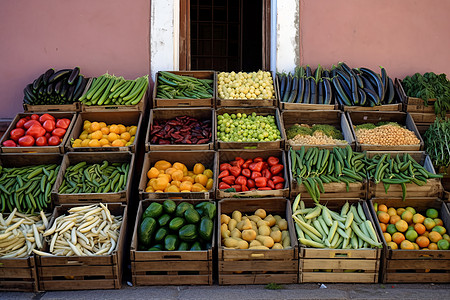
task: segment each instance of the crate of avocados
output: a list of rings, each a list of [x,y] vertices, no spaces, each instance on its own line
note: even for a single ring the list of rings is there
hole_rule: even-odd
[[[340,111],[327,110],[299,111],[290,110],[281,112],[282,121],[284,126],[283,130],[286,137],[286,141],[285,146],[287,151],[291,147],[295,150],[299,150],[303,145],[307,148],[312,147],[331,149],[336,146],[343,147],[349,144],[354,151],[355,149],[355,141],[346,117],[344,113]]]
[[[277,100],[274,83],[274,73],[260,70],[261,71],[251,73],[241,72],[236,73],[218,72],[216,76],[216,107],[277,107]]]
[[[136,221],[133,233],[130,252],[132,280],[133,285],[212,285],[213,267],[213,253],[215,246],[215,235],[214,224],[216,216],[216,204],[211,201],[188,199],[190,200],[150,200],[146,199],[139,202]]]
[[[150,112],[149,123],[145,143],[146,152],[155,150],[164,151],[193,150],[215,150],[215,136],[216,131],[214,110],[210,108],[173,108],[167,109],[162,108],[158,109],[152,109]]]
[[[376,221],[376,229],[381,237],[385,247],[385,251],[383,263],[382,282],[389,283],[422,283],[426,282],[443,283],[448,283],[450,278],[450,255],[448,230],[450,230],[450,213],[444,202],[437,198],[410,198],[406,202],[399,198],[382,197],[369,200],[369,205],[373,217]]]
[[[104,203],[128,203],[132,178],[134,173],[134,153],[124,152],[70,152],[65,155],[60,168],[58,176],[52,191],[53,200],[58,204],[89,203],[103,202]]]
[[[66,204],[55,207],[49,229],[43,234],[46,238],[42,252],[36,252],[36,260],[40,291],[63,290],[120,289],[122,285],[124,251],[127,226],[127,206],[119,203],[110,203],[86,206],[78,204]],[[57,228],[64,225],[69,220],[66,227]],[[92,220],[88,221],[91,216]]]
[[[278,109],[269,107],[256,107],[252,108],[220,108],[216,110],[217,124],[217,149],[284,149],[285,137],[283,133],[283,124]]]
[[[378,283],[383,248],[380,237],[375,230],[375,224],[365,200],[345,198],[347,199],[336,199],[318,207],[312,200],[306,200],[298,206],[294,200],[293,217],[299,243],[299,283],[316,282],[363,283]]]
[[[198,151],[152,151],[145,154],[142,169],[139,185],[139,199],[165,199],[169,198],[180,199],[214,199],[214,176],[217,172],[216,167],[216,152],[211,150],[202,150]]]
[[[153,94],[153,108],[176,107],[215,107],[215,71],[159,71],[156,75],[156,79]]]
[[[409,113],[388,111],[384,112],[370,112],[348,111],[346,114],[356,142],[356,150],[361,151],[367,150],[378,151],[419,151],[423,149],[424,143],[412,118]]]
[[[303,199],[311,198],[318,201],[322,198],[329,200],[335,198],[351,198],[366,199],[367,195],[367,179],[364,160],[365,160],[365,153],[354,152],[349,145],[344,148],[335,147],[331,150],[326,149],[312,148],[307,149],[303,147],[299,150],[289,149],[287,158],[289,169],[288,173],[290,177],[290,198],[292,199],[301,193]]]
[[[78,114],[72,130],[66,143],[66,149],[71,152],[93,152],[116,151],[127,151],[135,153],[140,131],[142,126],[142,113],[138,111],[103,111],[101,112],[82,112]]]
[[[0,150],[4,153],[65,153],[64,145],[67,141],[76,119],[76,112],[53,112],[51,113],[18,113],[0,140]]]
[[[219,150],[216,169],[215,178],[216,199],[231,198],[235,197],[240,198],[265,197],[289,197],[289,181],[287,173],[287,166],[284,151],[280,150]]]
[[[248,284],[266,284],[273,283],[282,284],[297,283],[298,277],[298,254],[297,241],[291,216],[292,216],[290,201],[284,198],[258,198],[241,200],[228,198],[218,201],[218,223],[222,225],[217,229],[218,241],[218,263],[219,285]]]
[[[402,198],[419,197],[438,197],[442,196],[443,190],[440,177],[442,175],[436,175],[433,165],[429,157],[425,152],[417,151],[405,151],[401,153],[395,152],[387,152],[367,151],[367,156],[370,161],[367,167],[369,180],[368,192],[369,198],[374,197],[398,197]]]

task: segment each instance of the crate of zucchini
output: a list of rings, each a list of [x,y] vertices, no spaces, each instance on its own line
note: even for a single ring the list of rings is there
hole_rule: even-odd
[[[73,204],[67,204],[55,207],[52,218],[48,228],[44,234],[46,238],[42,251],[36,251],[36,260],[40,291],[63,290],[110,289],[121,289],[122,283],[125,235],[127,230],[127,206],[119,203],[110,203],[103,206],[97,204],[88,206]]]
[[[157,108],[166,107],[214,107],[215,105],[214,99],[215,95],[215,71],[159,71],[156,75],[156,80],[153,92],[153,107]]]
[[[212,285],[213,267],[213,250],[215,246],[215,237],[214,224],[216,212],[216,206],[214,202],[201,200],[170,200],[146,200],[140,201],[130,249],[132,280],[134,285]]]
[[[383,263],[382,282],[391,283],[416,283],[431,282],[448,283],[450,278],[450,251],[441,249],[438,245],[443,245],[448,247],[448,240],[431,246],[433,243],[429,238],[436,242],[435,238],[444,240],[440,234],[435,234],[432,239],[428,233],[434,232],[434,229],[427,229],[428,238],[423,234],[415,239],[417,248],[411,249],[413,239],[406,234],[409,230],[414,233],[415,229],[407,229],[405,234],[399,234],[401,243],[397,245],[394,239],[394,235],[398,232],[396,227],[394,227],[395,233],[393,233],[391,242],[387,242],[386,237],[391,237],[388,230],[382,231],[381,222],[375,221],[376,229],[381,237],[385,248],[385,253],[383,257]],[[369,205],[374,220],[378,215],[374,205],[377,204],[377,208],[384,204],[388,208],[410,210],[413,216],[413,220],[422,218],[430,222],[428,224],[424,221],[425,229],[435,225],[435,219],[428,220],[426,218],[428,209],[434,209],[439,215],[440,222],[442,222],[441,230],[448,232],[450,229],[450,213],[445,203],[436,198],[420,198],[409,199],[405,202],[398,198],[384,197],[380,198],[374,198],[369,201]],[[410,246],[407,248],[402,247],[403,243]],[[419,250],[418,248],[427,245],[429,246]],[[422,242],[417,240],[422,236]],[[419,218],[415,217],[417,212]]]
[[[224,199],[218,202],[218,223],[222,225],[216,230],[219,237],[218,248],[218,263],[219,285],[241,284],[298,283],[298,255],[297,242],[291,217],[292,213],[290,202],[284,198],[256,198],[243,200],[235,199]]]
[[[303,198],[311,198],[317,202],[322,198],[343,198],[347,197],[352,198],[366,199],[367,193],[367,181],[365,167],[365,153],[353,152],[349,145],[344,148],[335,147],[331,150],[314,147],[306,149],[304,146],[299,150],[290,149],[288,153],[289,173],[291,176],[291,188],[290,197],[291,199],[301,193]]]
[[[128,203],[132,177],[134,172],[134,154],[129,152],[116,152],[68,153],[64,156],[59,173],[52,191],[52,196],[55,202],[59,204],[78,203],[92,203],[96,202],[111,203]]]
[[[381,239],[374,229],[375,225],[366,201],[358,199],[336,199],[324,205],[315,204],[311,201],[293,201],[293,218],[299,242],[299,283],[316,282],[378,283],[382,252]]]

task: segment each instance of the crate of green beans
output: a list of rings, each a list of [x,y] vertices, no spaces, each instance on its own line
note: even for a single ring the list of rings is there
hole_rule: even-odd
[[[52,194],[57,204],[79,203],[94,203],[98,202],[109,203],[127,203],[129,198],[129,193],[134,166],[134,154],[127,152],[98,152],[96,153],[69,153],[64,156],[59,174],[52,192]]]

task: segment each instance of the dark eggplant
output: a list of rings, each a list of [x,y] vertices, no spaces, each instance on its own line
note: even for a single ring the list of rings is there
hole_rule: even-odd
[[[322,78],[317,84],[317,104],[324,104],[324,83]]]
[[[303,97],[302,103],[308,104],[310,99],[311,90],[310,89],[310,82],[312,79],[312,77],[307,78],[305,80],[305,85]]]
[[[303,96],[305,88],[305,79],[304,77],[300,77],[298,81],[298,89],[297,96],[294,102],[297,103],[302,103]]]
[[[381,103],[377,93],[367,88],[362,89],[366,92],[367,96],[368,99],[366,100],[369,101],[371,103],[373,103],[374,104],[369,106],[377,105],[381,105]]]
[[[332,100],[333,93],[331,85],[330,79],[326,78],[325,77],[323,81],[324,87],[324,104],[331,104],[331,100]]]
[[[351,82],[351,89],[352,101],[354,105],[359,105],[360,101],[359,100],[358,86],[357,85],[356,77],[352,75],[350,78]]]
[[[44,85],[45,87],[49,81],[49,78],[54,74],[55,70],[52,68],[51,68],[47,70],[44,74],[42,81]]]
[[[309,103],[312,104],[317,104],[317,86],[316,82],[314,78],[311,78],[310,83],[310,98]]]
[[[380,102],[382,102],[384,98],[384,88],[382,80],[380,76],[370,69],[368,68],[360,68],[360,71],[369,76],[370,80],[376,83],[376,90],[378,97],[380,100]]]
[[[70,75],[70,73],[74,70],[70,69],[64,69],[60,70],[51,75],[49,79],[48,78],[48,83],[51,83],[55,81],[61,80],[66,77]]]
[[[393,100],[394,100],[395,94],[394,85],[392,79],[389,77],[387,77],[387,81],[388,85],[386,94],[384,99],[386,104],[392,104]]]
[[[287,102],[292,103],[293,103],[296,98],[298,91],[298,77],[294,75],[291,86],[291,91],[288,99]]]
[[[342,87],[339,78],[341,77],[334,77],[332,80],[332,82],[336,92],[336,98],[341,104],[350,106],[351,104],[351,102],[349,98],[345,92],[344,91]]]
[[[287,102],[287,101],[289,98],[291,90],[291,85],[293,80],[292,75],[288,74],[287,77],[287,81],[285,89],[283,99],[282,97],[282,102]]]
[[[75,67],[70,74],[67,82],[68,82],[69,85],[71,85],[75,83],[80,71],[80,68],[79,67]]]

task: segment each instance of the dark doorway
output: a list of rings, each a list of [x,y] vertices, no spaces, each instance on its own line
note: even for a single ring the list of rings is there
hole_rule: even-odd
[[[230,71],[255,71],[266,68],[264,61],[266,51],[264,51],[265,43],[264,36],[270,35],[262,28],[267,28],[263,14],[267,15],[267,0],[190,0],[185,12],[187,18],[182,19],[180,32],[180,40],[185,41],[180,44],[180,69],[203,70]],[[182,37],[184,31],[186,36]]]

